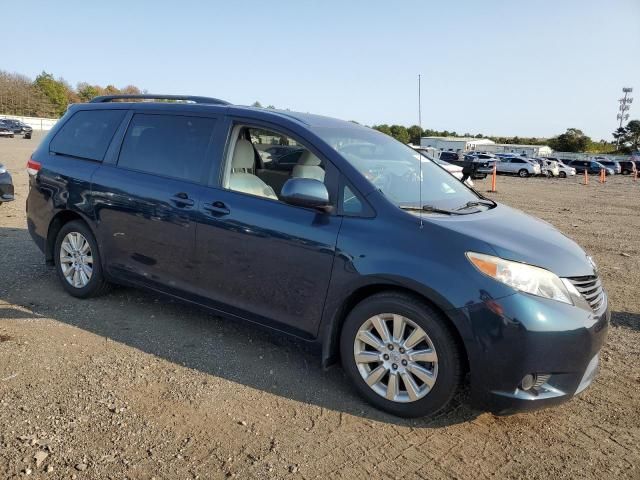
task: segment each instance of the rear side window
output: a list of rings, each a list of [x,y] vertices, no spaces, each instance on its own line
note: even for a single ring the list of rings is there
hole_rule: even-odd
[[[93,160],[102,161],[113,136],[126,113],[126,110],[87,110],[77,112],[61,127],[51,142],[49,148],[51,152]]]
[[[125,136],[119,157],[118,166],[134,170],[196,182],[201,181],[207,162],[206,156],[216,120],[209,118],[170,115],[136,114],[131,121]]]

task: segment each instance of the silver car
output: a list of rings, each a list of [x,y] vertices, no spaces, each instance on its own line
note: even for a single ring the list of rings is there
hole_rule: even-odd
[[[566,165],[562,162],[561,161],[557,161],[556,163],[559,170],[559,177],[561,178],[565,178],[569,176],[575,176],[576,174],[576,169],[572,167]]]
[[[516,157],[502,157],[496,164],[497,173],[516,174],[521,177],[525,177],[539,175],[541,171],[540,165],[524,158]]]

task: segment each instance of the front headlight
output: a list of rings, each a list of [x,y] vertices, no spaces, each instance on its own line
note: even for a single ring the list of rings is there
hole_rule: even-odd
[[[475,267],[482,273],[517,290],[538,296],[555,300],[569,304],[573,304],[570,294],[565,283],[555,274],[545,269],[517,262],[509,261],[498,257],[467,251],[466,256]]]

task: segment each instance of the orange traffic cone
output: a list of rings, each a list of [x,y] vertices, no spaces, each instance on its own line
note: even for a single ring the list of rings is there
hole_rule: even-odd
[[[497,191],[496,188],[497,171],[497,167],[494,163],[492,177],[491,192],[495,193]]]

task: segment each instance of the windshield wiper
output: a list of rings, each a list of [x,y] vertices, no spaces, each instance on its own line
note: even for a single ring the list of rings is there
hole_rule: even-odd
[[[462,213],[455,211],[443,209],[440,209],[431,205],[425,205],[421,207],[405,206],[400,206],[400,208],[404,210],[424,212],[433,213],[437,213],[449,215],[463,215]]]
[[[497,204],[491,200],[477,200],[475,201],[470,201],[468,202],[462,206],[456,209],[456,211],[462,210],[473,207],[478,206],[480,206],[495,207]]]

